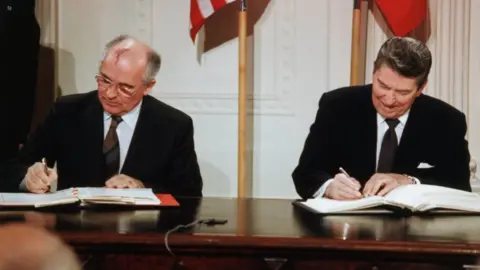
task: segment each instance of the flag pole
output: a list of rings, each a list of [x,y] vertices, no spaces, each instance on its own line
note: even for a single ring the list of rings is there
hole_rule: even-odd
[[[247,194],[246,164],[247,164],[246,142],[247,138],[247,127],[246,123],[247,117],[247,111],[246,77],[247,47],[247,17],[246,0],[241,0],[241,9],[239,13],[238,24],[239,52],[239,72],[238,85],[239,89],[238,96],[238,170],[237,188],[239,198],[244,198]]]
[[[350,79],[350,85],[357,85],[361,83],[359,73],[360,75],[360,61],[359,56],[360,58],[361,34],[360,35],[361,27],[361,17],[360,0],[354,0],[353,3],[352,27],[351,53]]]

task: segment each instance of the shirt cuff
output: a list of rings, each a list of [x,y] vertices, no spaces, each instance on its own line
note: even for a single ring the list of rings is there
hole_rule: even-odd
[[[414,177],[412,177],[412,179],[415,183],[416,184],[421,184],[420,180],[418,178]]]
[[[328,180],[314,193],[313,198],[322,197],[323,197],[324,194],[328,186],[333,180],[333,178]]]
[[[19,186],[19,190],[23,192],[29,192],[29,191],[26,185],[26,177],[24,177],[24,178],[20,184]]]

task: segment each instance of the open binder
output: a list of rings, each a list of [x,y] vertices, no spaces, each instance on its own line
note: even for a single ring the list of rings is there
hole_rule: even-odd
[[[124,189],[102,188],[70,188],[51,193],[42,194],[22,193],[0,193],[0,207],[35,207],[35,208],[60,205],[76,204],[79,203],[83,205],[93,204],[98,205],[106,204],[111,205],[153,206],[161,206],[163,204],[160,198],[164,197],[168,205],[166,206],[177,206],[178,203],[172,196],[165,194],[159,196],[155,195],[151,189],[144,188],[140,189]]]
[[[293,203],[312,212],[321,214],[362,213],[381,213],[398,211],[403,213],[434,212],[449,212],[480,213],[480,194],[455,189],[432,185],[418,184],[420,185],[408,185],[400,186],[393,190],[384,196],[371,196],[356,200],[344,201],[325,198],[315,198]]]

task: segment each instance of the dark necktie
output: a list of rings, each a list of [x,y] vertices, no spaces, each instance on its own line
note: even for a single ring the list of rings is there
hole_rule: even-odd
[[[103,147],[103,151],[105,162],[105,171],[106,175],[105,176],[107,180],[114,175],[118,173],[120,164],[120,151],[118,139],[116,131],[117,126],[122,122],[122,118],[118,116],[112,116],[111,120],[111,124],[108,132],[105,138]]]
[[[399,119],[386,119],[386,123],[387,123],[389,127],[384,136],[383,139],[379,156],[377,172],[382,173],[390,173],[392,169],[394,161],[396,149],[397,149],[398,143],[397,134],[396,136],[395,128],[399,123]]]

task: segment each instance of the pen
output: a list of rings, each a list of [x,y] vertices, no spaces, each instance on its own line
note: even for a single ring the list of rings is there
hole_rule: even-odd
[[[47,165],[46,160],[45,158],[42,158],[42,166],[43,164],[45,174],[48,176],[48,169]]]
[[[349,174],[341,167],[339,169],[341,173],[342,173],[349,178],[351,178]]]
[[[43,157],[41,161],[44,168],[44,171],[47,176],[49,176],[47,163],[45,157],[44,159]],[[50,188],[50,184],[48,187],[48,191],[46,192],[50,192],[51,186]]]
[[[339,169],[342,174],[343,174],[348,178],[353,180],[347,172],[341,167]],[[366,197],[363,195],[364,194],[360,192],[360,194],[363,196],[361,197]]]

